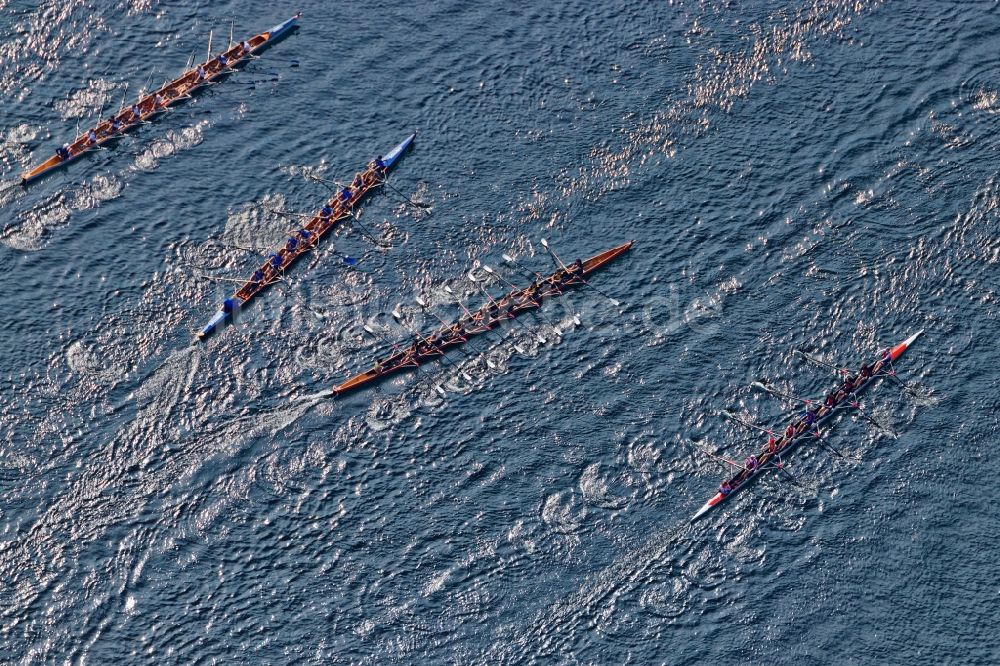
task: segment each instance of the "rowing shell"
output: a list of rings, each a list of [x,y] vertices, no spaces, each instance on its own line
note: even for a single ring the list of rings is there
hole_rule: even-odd
[[[232,72],[234,68],[246,63],[258,53],[288,34],[297,24],[299,18],[298,13],[290,19],[248,39],[249,51],[244,51],[241,43],[236,43],[220,54],[226,57],[228,63],[223,67],[217,56],[199,66],[205,69],[205,77],[199,80],[197,66],[156,90],[138,99],[134,104],[139,107],[139,116],[134,116],[131,106],[125,107],[110,119],[98,122],[96,126],[84,132],[69,144],[69,156],[63,157],[58,152],[37,166],[22,175],[21,184],[25,185],[59,168],[63,167],[106,144],[120,140],[124,134],[166,111],[168,107],[190,98],[193,93]],[[88,138],[89,131],[95,131],[97,142],[91,142]],[[116,131],[112,125],[115,119],[121,124]],[[161,98],[157,104],[157,94]]]
[[[783,437],[779,446],[775,452],[769,452],[766,446],[755,458],[757,462],[756,467],[751,470],[745,468],[727,482],[732,489],[726,495],[719,491],[694,514],[690,522],[695,522],[740,490],[747,486],[759,473],[765,469],[764,464],[772,458],[785,453],[802,440],[816,437],[810,427],[802,427],[795,436],[789,439]],[[817,417],[812,427],[818,429],[819,425],[834,417],[840,410],[851,407],[857,396],[869,387],[881,376],[891,369],[891,363],[897,360],[914,342],[924,331],[920,331],[888,351],[888,357],[880,357],[871,365],[872,371],[871,376],[857,385],[852,392],[848,393],[831,407],[822,406],[817,412]],[[805,424],[801,418],[792,423],[797,428]]]
[[[363,185],[352,190],[351,199],[342,202],[336,195],[325,204],[334,210],[329,216],[323,216],[321,211],[316,213],[303,228],[309,232],[309,238],[298,243],[294,250],[283,247],[275,253],[281,259],[278,267],[266,260],[258,269],[264,276],[262,280],[249,279],[229,298],[224,301],[223,305],[198,334],[198,339],[203,340],[210,335],[221,325],[232,317],[233,313],[244,307],[257,295],[271,285],[282,280],[284,273],[301,256],[315,248],[321,239],[336,227],[338,223],[351,217],[353,209],[366,195],[383,183],[386,173],[393,168],[415,140],[416,134],[411,134],[382,158],[383,168],[378,170],[371,165],[354,177],[362,180]]]
[[[516,289],[499,299],[491,299],[478,310],[461,318],[454,324],[443,327],[416,343],[377,362],[374,368],[359,374],[332,388],[333,394],[339,396],[368,385],[406,369],[418,367],[421,362],[443,355],[447,349],[462,344],[470,337],[487,332],[499,323],[515,317],[523,312],[540,307],[543,298],[558,295],[566,288],[586,283],[585,278],[629,250],[634,242],[629,242],[594,256],[582,263],[582,274],[574,274],[561,270],[538,282],[540,287],[534,298],[524,298],[524,290]]]

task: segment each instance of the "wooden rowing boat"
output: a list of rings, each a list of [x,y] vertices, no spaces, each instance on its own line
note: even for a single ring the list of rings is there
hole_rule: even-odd
[[[326,202],[325,207],[331,210],[327,215],[322,208],[299,230],[291,237],[296,241],[293,248],[288,243],[271,255],[235,293],[224,301],[222,306],[198,334],[198,339],[203,340],[209,336],[254,298],[272,284],[281,280],[285,272],[303,255],[315,248],[323,237],[330,233],[339,223],[351,217],[355,206],[369,193],[384,183],[385,176],[398,162],[415,140],[416,134],[412,134],[381,158],[382,166],[378,168],[373,161],[355,176],[353,183],[360,182],[361,186],[351,189],[349,199],[342,198],[343,190]]]
[[[780,468],[774,461],[780,461],[780,456],[788,452],[801,441],[812,439],[823,441],[818,427],[849,408],[859,409],[858,396],[878,379],[893,374],[892,366],[924,331],[919,331],[903,342],[883,352],[870,364],[871,372],[870,377],[862,378],[860,371],[853,376],[855,384],[850,391],[835,391],[833,395],[842,396],[831,406],[826,406],[823,401],[807,401],[809,405],[817,405],[814,423],[807,424],[803,416],[798,416],[790,425],[795,433],[790,437],[784,434],[776,441],[775,450],[770,450],[766,445],[758,455],[748,457],[742,469],[724,482],[720,490],[693,515],[691,522],[697,521],[710,511],[744,488],[765,469]]]
[[[360,373],[333,387],[333,395],[339,396],[379,381],[388,376],[409,368],[416,368],[424,361],[441,356],[450,348],[462,344],[471,337],[488,331],[498,324],[513,318],[523,312],[539,308],[544,298],[559,295],[563,290],[586,283],[585,278],[609,263],[630,249],[633,242],[629,242],[596,255],[580,263],[581,270],[575,273],[561,269],[534,284],[539,286],[533,297],[527,297],[522,289],[515,289],[499,299],[490,299],[478,310],[458,319],[454,324],[445,325],[402,350],[397,351],[376,363],[372,369]]]
[[[249,48],[245,50],[242,43],[235,43],[217,56],[185,72],[179,77],[137,100],[130,106],[124,107],[116,114],[84,132],[64,147],[64,154],[60,151],[22,175],[21,184],[25,185],[75,161],[84,155],[121,139],[125,133],[163,113],[171,106],[189,98],[193,93],[230,74],[234,69],[253,59],[255,55],[285,36],[298,25],[299,14],[246,40]],[[89,138],[90,132],[95,132],[96,142]],[[204,69],[204,77],[199,76],[199,67]],[[227,60],[225,66],[219,59],[220,55]],[[138,107],[138,115],[134,114],[133,107]]]

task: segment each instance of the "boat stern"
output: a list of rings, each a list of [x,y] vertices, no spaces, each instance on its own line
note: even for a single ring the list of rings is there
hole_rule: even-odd
[[[890,353],[892,362],[896,360],[906,351],[908,347],[912,345],[921,334],[925,331],[921,330],[916,333],[904,341],[893,348]]]
[[[197,335],[199,341],[203,341],[224,324],[227,320],[231,319],[234,313],[238,311],[243,302],[240,298],[234,298],[226,299],[223,306],[202,329]]]

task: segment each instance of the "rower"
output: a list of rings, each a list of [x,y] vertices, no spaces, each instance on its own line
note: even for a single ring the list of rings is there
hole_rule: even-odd
[[[535,298],[540,288],[536,279],[521,291],[522,303],[530,302],[535,303]]]
[[[578,258],[570,267],[569,269],[573,276],[582,278],[584,274],[584,269],[583,262]]]
[[[333,207],[332,209],[328,203],[320,210],[320,218],[326,219],[330,217],[333,213]]]
[[[339,195],[340,201],[346,204],[350,201],[353,195],[352,191],[348,188],[344,187],[341,191]]]
[[[745,467],[747,471],[754,471],[758,466],[758,459],[754,456],[748,456],[745,461]]]
[[[220,54],[216,59],[221,69],[228,67],[228,61],[224,54]]]
[[[386,168],[381,155],[379,155],[374,159],[372,163],[372,167],[377,171],[382,171]]]
[[[271,253],[268,258],[271,266],[276,270],[280,270],[283,263],[283,259],[279,254],[275,253]]]
[[[259,285],[263,281],[264,277],[264,271],[258,268],[254,273],[252,277],[251,282]]]
[[[69,159],[71,155],[70,144],[66,143],[57,149],[57,153],[62,160],[64,161]]]
[[[199,65],[196,70],[196,74],[197,82],[203,82],[206,77],[206,73],[205,69],[203,65]]]
[[[160,93],[156,93],[154,97],[154,109],[160,109],[164,107],[164,98]]]
[[[298,245],[298,239],[294,236],[290,236],[286,244],[286,249],[288,253],[294,253]]]
[[[351,187],[355,189],[359,189],[364,185],[364,180],[362,174],[358,173],[355,177],[352,182]]]
[[[816,418],[816,414],[811,408],[806,411],[805,416],[805,422],[806,426],[811,426],[814,422]]]
[[[774,454],[777,449],[777,441],[773,434],[769,436],[767,447],[768,454]]]
[[[312,233],[308,230],[303,228],[298,231],[298,234],[304,244],[308,244],[312,238]]]
[[[251,49],[250,45],[248,41],[244,40],[241,45],[242,47],[242,55],[246,55],[250,53]]]
[[[795,435],[795,426],[790,424],[786,429],[784,436],[787,440],[791,440]]]
[[[134,104],[131,108],[132,120],[135,121],[141,120],[142,116],[141,109],[139,104]]]
[[[719,486],[719,491],[723,496],[727,496],[732,492],[733,488],[729,481],[725,481]]]
[[[827,408],[832,410],[835,406],[836,402],[835,395],[832,393],[826,396],[826,398],[824,403]]]
[[[95,145],[97,142],[97,135],[95,129],[90,129],[87,135],[88,144]]]
[[[862,364],[859,374],[862,380],[867,379],[872,376],[872,371],[870,367],[866,364]]]
[[[114,133],[119,133],[121,129],[121,123],[117,116],[111,120],[111,131]]]

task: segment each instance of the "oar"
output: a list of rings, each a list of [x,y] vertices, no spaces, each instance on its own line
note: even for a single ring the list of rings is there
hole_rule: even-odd
[[[807,360],[821,366],[829,369],[839,375],[845,375],[850,374],[850,370],[846,368],[841,368],[812,356],[801,350],[796,349],[793,353],[797,353]]]
[[[852,398],[850,402],[850,406],[856,409],[861,416],[877,428],[892,435],[894,439],[898,439],[899,435],[894,429],[880,422],[873,417],[869,415],[864,408],[863,410],[856,394],[852,393]]]
[[[539,300],[535,301],[536,305],[533,311],[535,313],[544,321],[553,328],[553,332],[559,337],[561,337],[561,330],[543,314],[541,312],[541,298],[539,295]],[[488,273],[497,277],[513,289],[518,290],[519,288],[498,273],[491,267],[487,265],[483,265],[483,269]]]
[[[817,427],[816,430],[810,433],[818,442],[833,454],[841,458],[850,458],[855,460],[859,460],[862,458],[855,456],[848,456],[840,452],[829,443]]]
[[[97,122],[95,127],[100,125],[103,113],[103,109],[106,101],[102,95],[102,99],[98,114],[97,115]]]
[[[598,293],[606,298],[616,307],[620,307],[620,302],[586,280],[581,276],[574,275],[573,278],[592,288]],[[545,238],[541,238],[541,244],[564,271],[567,270],[565,265],[561,260],[549,246]]]
[[[726,464],[734,468],[741,470],[745,468],[744,466],[731,459],[713,453],[701,448],[697,443],[692,440],[690,440],[697,451],[713,459]]]
[[[368,238],[373,243],[378,246],[386,249],[392,247],[392,243],[386,243],[375,237],[371,231],[366,226],[360,222],[360,212],[356,213],[351,211],[347,214],[352,218],[354,223],[358,226],[362,234]]]
[[[760,381],[754,381],[751,385],[773,395],[787,399],[796,402],[800,402],[807,406],[820,405],[822,402],[815,400],[802,398],[788,393],[771,386]]]
[[[800,488],[803,487],[798,481],[794,475],[793,475],[785,469],[783,461],[781,461],[780,457],[775,454],[778,459],[778,464],[772,463],[761,468],[761,470],[770,469],[775,469],[785,474],[792,483]]]
[[[727,410],[722,410],[720,414],[745,427],[759,431],[769,435],[775,435],[773,429],[767,428],[750,422],[737,415],[732,413]]]
[[[212,53],[211,48],[212,44],[213,30],[210,30],[210,33],[208,41],[208,48],[207,53],[206,62],[212,60]]]
[[[382,178],[381,183],[390,189],[412,206],[429,211],[432,209],[432,205],[420,202],[416,202],[389,183],[387,178]]]
[[[126,98],[128,90],[129,84],[127,80],[124,88],[123,95],[119,111],[116,115],[120,115],[124,108]]]

